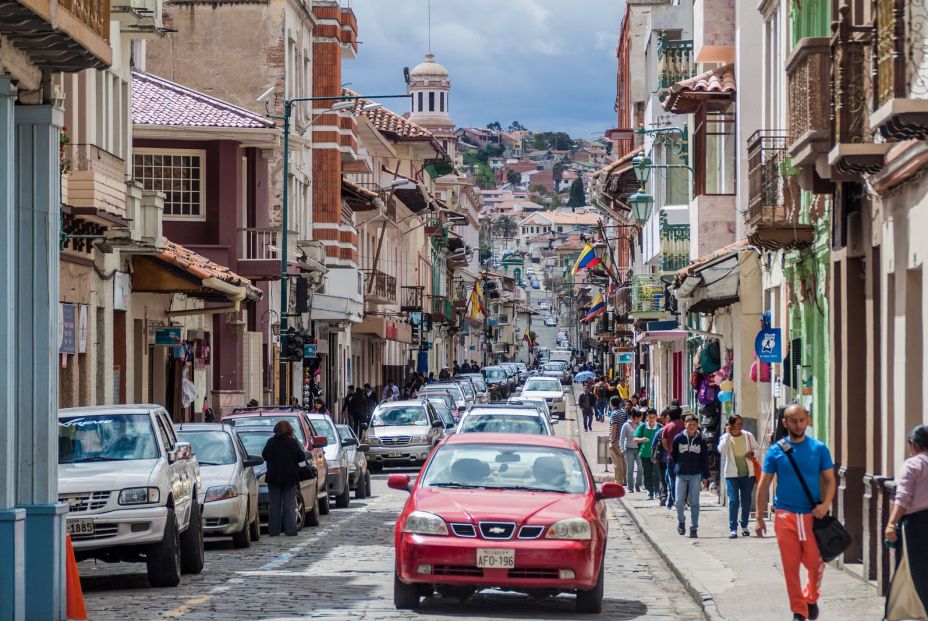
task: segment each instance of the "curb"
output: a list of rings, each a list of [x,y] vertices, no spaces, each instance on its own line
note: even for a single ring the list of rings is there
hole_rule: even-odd
[[[623,497],[618,500],[630,518],[644,537],[683,585],[686,590],[702,609],[707,621],[725,621],[725,617],[721,615],[712,595],[708,592],[691,572],[675,564],[652,536],[639,516],[637,510],[628,503]]]

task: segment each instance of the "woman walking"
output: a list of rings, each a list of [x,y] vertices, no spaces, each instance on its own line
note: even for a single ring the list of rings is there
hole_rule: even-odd
[[[297,487],[300,481],[299,464],[306,460],[304,452],[295,436],[293,428],[289,422],[282,420],[275,424],[274,434],[267,442],[262,452],[267,468],[265,480],[268,487],[269,505],[268,533],[270,537],[279,536],[281,529],[281,518],[283,523],[283,530],[287,536],[297,536],[296,515],[296,497]]]
[[[738,513],[740,507],[741,513],[740,525],[742,537],[748,537],[750,533],[748,526],[752,502],[752,495],[757,475],[754,462],[757,446],[756,440],[751,432],[743,430],[743,418],[739,415],[731,415],[728,420],[724,434],[720,437],[718,449],[721,457],[721,472],[726,481],[729,506],[729,515],[730,539],[737,539]]]
[[[897,566],[887,596],[885,615],[887,621],[928,619],[928,554],[924,554],[928,546],[928,425],[917,425],[908,437],[908,445],[911,456],[904,463],[898,477],[893,505],[885,534],[887,542],[896,543],[898,539],[896,558]]]

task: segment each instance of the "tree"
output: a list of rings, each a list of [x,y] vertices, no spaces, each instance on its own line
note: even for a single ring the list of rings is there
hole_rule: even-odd
[[[465,166],[475,166],[480,163],[479,155],[479,151],[468,151],[463,154],[463,161]]]
[[[586,204],[586,199],[582,181],[579,178],[571,184],[569,198],[567,206],[572,208],[581,207]]]
[[[513,121],[508,127],[508,131],[512,132],[519,131],[527,131],[527,128],[517,121]]]
[[[504,238],[509,238],[513,237],[516,227],[515,223],[511,217],[507,215],[504,215],[497,219],[494,227],[499,234]]]
[[[496,180],[494,171],[485,163],[480,163],[478,166],[476,176],[476,184],[482,189],[495,189],[496,185]]]
[[[497,121],[493,121],[495,122],[490,123],[486,126],[488,130],[493,131],[499,132],[502,131],[502,127],[500,123]]]
[[[552,175],[556,189],[560,186],[561,181],[563,177],[563,173],[566,168],[566,163],[562,160],[558,160],[553,166],[552,171]]]
[[[553,149],[558,150],[572,149],[574,145],[573,140],[566,132],[541,132],[534,135],[533,140],[533,147],[537,150]]]
[[[548,191],[546,187],[540,184],[530,184],[529,191],[533,193],[543,195],[547,195]]]
[[[518,185],[521,181],[521,174],[513,169],[508,169],[506,175],[507,182],[513,186]]]
[[[563,200],[560,194],[555,193],[550,196],[549,204],[551,209],[556,209],[563,204]]]

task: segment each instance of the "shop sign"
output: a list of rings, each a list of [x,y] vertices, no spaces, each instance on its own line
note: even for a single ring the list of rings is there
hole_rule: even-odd
[[[86,353],[87,349],[88,329],[88,305],[78,305],[78,334],[77,353]]]
[[[617,359],[619,364],[632,364],[634,361],[634,353],[629,353],[618,353]]]
[[[119,311],[128,311],[131,291],[131,277],[128,273],[116,272],[114,279],[114,290],[113,309]]]
[[[315,358],[317,354],[317,344],[304,344],[303,349],[303,358]]]
[[[181,327],[174,326],[170,327],[159,327],[154,330],[154,346],[166,346],[177,347],[183,344],[182,331]]]
[[[783,359],[782,350],[782,331],[778,328],[764,328],[759,331],[755,340],[755,353],[759,361],[765,363],[781,363]]]
[[[59,353],[72,354],[76,353],[77,330],[76,319],[76,308],[74,304],[66,304],[62,303],[59,307],[59,313],[60,317],[59,324]]]

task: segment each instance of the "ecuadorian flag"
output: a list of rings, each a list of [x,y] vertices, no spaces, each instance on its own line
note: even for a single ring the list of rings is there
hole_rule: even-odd
[[[592,306],[587,316],[582,319],[582,322],[588,322],[600,315],[605,311],[605,302],[601,293],[596,297]]]
[[[578,257],[573,267],[571,274],[575,275],[578,270],[583,269],[589,269],[594,267],[600,263],[601,261],[596,255],[592,245],[586,244],[583,250]]]

